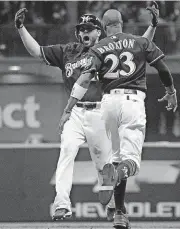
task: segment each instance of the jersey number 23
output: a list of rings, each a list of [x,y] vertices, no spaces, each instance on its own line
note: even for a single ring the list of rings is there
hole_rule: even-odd
[[[107,63],[107,61],[111,60],[112,62],[111,66],[107,73],[104,76],[104,78],[111,79],[115,79],[119,78],[120,75],[125,76],[129,76],[135,72],[136,68],[136,66],[133,60],[134,58],[133,54],[129,52],[122,52],[119,57],[113,54],[110,54],[105,57],[104,62],[105,63]],[[117,67],[117,65],[118,67],[120,60],[121,62],[124,56],[125,60],[123,62],[124,65],[128,66],[129,71],[127,72],[121,69],[117,69],[119,70],[115,71]]]

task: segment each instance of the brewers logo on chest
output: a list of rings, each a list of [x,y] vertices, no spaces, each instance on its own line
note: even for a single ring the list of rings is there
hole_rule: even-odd
[[[90,65],[92,61],[92,57],[88,58],[87,57],[82,59],[81,59],[73,63],[66,63],[65,67],[66,73],[66,77],[69,77],[67,78],[71,77],[75,69],[80,68],[82,68],[86,67]]]

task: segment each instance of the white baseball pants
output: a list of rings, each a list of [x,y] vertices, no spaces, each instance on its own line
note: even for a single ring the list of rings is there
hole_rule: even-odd
[[[104,95],[101,103],[102,107],[103,118],[105,121],[105,127],[108,135],[111,140],[112,144],[113,158],[113,162],[119,162],[130,159],[136,163],[136,173],[138,173],[140,166],[142,149],[144,141],[145,135],[146,121],[145,106],[144,101],[145,97],[145,93],[140,91],[136,94],[124,94],[124,89],[114,89],[111,94],[106,94]]]
[[[82,108],[75,106],[73,109],[69,120],[65,123],[63,132],[61,136],[61,148],[60,155],[57,166],[56,175],[56,196],[54,202],[54,209],[59,208],[65,208],[71,211],[70,193],[72,186],[73,173],[74,163],[75,158],[78,152],[80,146],[87,141],[89,148],[92,160],[98,173],[99,186],[102,184],[100,171],[106,163],[112,161],[112,154],[111,141],[107,138],[104,122],[102,119],[102,114],[100,108],[88,109]]]

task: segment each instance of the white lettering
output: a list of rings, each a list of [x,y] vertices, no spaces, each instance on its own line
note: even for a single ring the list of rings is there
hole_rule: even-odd
[[[101,204],[97,202],[98,203],[94,202],[86,202],[84,203],[77,203],[76,202],[75,207],[72,208],[72,212],[74,213],[76,218],[82,218],[80,217],[89,218],[98,218],[96,217],[106,218],[106,211]]]
[[[20,104],[9,104],[4,107],[3,116],[4,123],[7,127],[19,129],[23,127],[24,126],[24,122],[21,120],[16,120],[13,118],[13,114],[16,112],[20,111],[21,113],[22,109],[22,105]]]
[[[161,202],[157,204],[157,210],[159,217],[172,217],[172,209],[171,205],[168,205],[170,204],[163,202]]]
[[[71,63],[67,63],[65,66],[66,72],[66,76],[69,77],[73,74],[72,64]]]
[[[145,202],[147,203],[144,203],[144,213],[146,216],[147,217],[156,217],[157,215],[157,213],[155,212],[151,212],[151,204],[149,202]]]
[[[83,215],[83,217],[88,218],[95,218],[97,217],[96,206],[97,203],[83,203],[82,209]]]
[[[133,48],[134,46],[134,44],[135,40],[133,39],[129,39],[129,44],[128,48]]]
[[[130,216],[135,217],[142,217],[144,213],[144,209],[142,203],[136,202],[132,202],[134,203],[129,203],[128,206],[128,212]]]
[[[79,218],[83,217],[82,212],[82,203],[77,203],[76,202],[75,207],[72,208],[72,212],[74,213],[77,218]]]
[[[138,218],[142,217],[147,218],[170,218],[174,217],[179,218],[180,216],[180,202],[160,202],[155,205],[153,205],[149,202],[130,202],[125,204],[129,217],[134,217]],[[72,210],[76,218],[94,218],[92,219],[99,218],[106,218],[106,211],[104,207],[98,202],[84,202],[82,203],[76,203]],[[51,205],[50,208],[50,214],[52,214],[53,210]],[[152,213],[152,209],[153,207],[154,211]]]
[[[118,41],[119,42],[113,42],[115,46],[115,49],[121,49],[121,45],[119,44],[122,44]]]
[[[29,96],[31,97],[26,98],[24,105],[19,103],[10,103],[3,107],[0,107],[0,128],[4,127],[2,126],[4,125],[10,128],[15,129],[20,129],[24,127],[26,125],[25,124],[30,128],[39,128],[41,124],[40,121],[37,120],[36,115],[38,110],[40,110],[40,106],[39,104],[35,102],[35,97],[33,96]],[[13,117],[16,115],[18,118]]]
[[[106,47],[108,46],[104,46],[102,47],[106,50],[104,51],[110,51],[110,48]]]
[[[126,48],[128,47],[128,43],[127,39],[124,39],[123,42],[123,47]]]
[[[36,113],[39,109],[40,111],[40,105],[37,103],[35,103],[35,96],[31,96],[26,99],[26,102],[24,106],[24,110],[26,111],[26,118],[27,126],[31,128],[38,128],[40,127],[40,123],[36,118]]]
[[[97,48],[97,49],[101,54],[105,52],[106,51],[102,48]]]
[[[116,49],[115,48],[113,44],[111,43],[109,43],[108,47],[112,50]]]

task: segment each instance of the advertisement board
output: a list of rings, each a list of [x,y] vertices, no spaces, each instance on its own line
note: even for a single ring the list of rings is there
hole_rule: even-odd
[[[19,84],[7,85],[9,84],[0,85],[0,95],[1,99],[0,106],[0,143],[17,143],[19,142],[23,143],[28,141],[26,140],[32,135],[41,135],[43,142],[59,142],[59,133],[58,124],[64,108],[67,102],[68,98],[62,83],[52,83],[50,84]],[[146,103],[147,121],[146,141],[180,141],[180,116],[179,107],[176,113],[166,111],[165,106],[166,106],[165,102],[159,104],[157,100],[164,95],[164,88],[160,84],[158,77],[149,74],[148,79],[149,87],[147,93]],[[175,77],[176,83],[176,88],[180,87],[180,78]],[[177,96],[179,96],[179,91],[177,90]]]
[[[0,153],[0,181],[1,185],[0,194],[0,203],[1,221],[51,221],[52,205],[55,194],[55,171],[59,153],[58,144],[44,144],[35,146],[19,145],[11,146],[9,145],[1,146]],[[126,206],[131,220],[145,221],[178,220],[180,216],[180,197],[179,193],[180,187],[180,164],[179,143],[169,143],[159,147],[146,144],[143,151],[143,158],[139,175],[128,179],[126,195]],[[93,220],[106,221],[106,213],[105,209],[98,201],[96,172],[91,161],[87,147],[81,148],[75,162],[73,182],[73,186],[71,194],[73,216],[70,220],[74,221]]]
[[[0,143],[11,142],[16,143],[20,142],[24,144],[30,135],[34,135],[41,134],[45,142],[59,142],[59,134],[58,126],[60,118],[67,101],[67,96],[64,89],[63,84],[59,83],[60,84],[28,84],[6,85],[0,86],[0,95],[1,99],[0,106]]]

